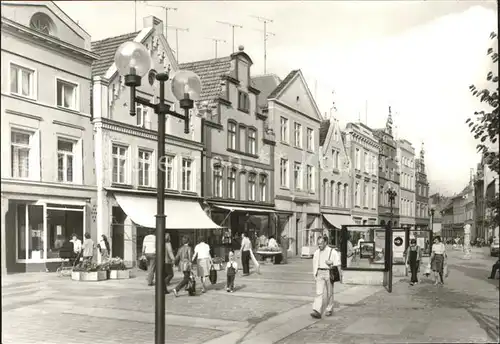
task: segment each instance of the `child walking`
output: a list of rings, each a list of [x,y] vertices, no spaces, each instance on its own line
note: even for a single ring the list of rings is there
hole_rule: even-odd
[[[234,292],[234,283],[236,275],[236,273],[238,270],[238,265],[236,261],[235,262],[234,252],[230,251],[228,256],[229,260],[226,266],[227,281],[226,288],[227,292]]]

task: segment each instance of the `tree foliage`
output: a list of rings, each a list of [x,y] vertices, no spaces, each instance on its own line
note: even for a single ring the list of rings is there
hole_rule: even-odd
[[[486,88],[480,89],[473,85],[469,87],[471,93],[483,103],[488,105],[487,110],[476,111],[473,117],[467,119],[466,121],[475,139],[480,141],[477,145],[477,149],[483,155],[485,163],[493,172],[500,173],[499,158],[499,149],[492,150],[491,147],[498,144],[499,134],[499,87],[498,83],[499,79],[498,72],[498,52],[494,47],[498,48],[498,37],[496,32],[491,32],[490,37],[493,42],[492,47],[488,49],[487,54],[493,61],[493,71],[489,71],[486,78],[488,83]],[[496,193],[495,199],[488,201],[488,207],[492,208],[493,213],[491,218],[492,224],[495,227],[499,225],[499,194]]]

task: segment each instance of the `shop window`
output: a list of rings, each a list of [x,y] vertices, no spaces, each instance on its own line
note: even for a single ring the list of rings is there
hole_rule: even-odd
[[[47,258],[58,258],[60,246],[63,240],[72,240],[72,234],[76,234],[79,239],[83,242],[84,228],[84,216],[83,207],[80,206],[72,207],[65,206],[62,208],[58,205],[54,207],[47,207]]]
[[[18,255],[18,259],[26,259],[39,260],[44,258],[44,242],[45,238],[44,227],[44,223],[43,206],[35,205],[18,204],[17,209]]]

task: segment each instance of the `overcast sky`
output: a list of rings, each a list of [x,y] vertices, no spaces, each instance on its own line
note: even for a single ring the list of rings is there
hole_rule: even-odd
[[[497,28],[496,1],[429,0],[424,1],[353,1],[262,2],[158,1],[147,3],[175,7],[178,11],[169,11],[168,25],[190,29],[179,33],[179,61],[184,62],[213,58],[215,54],[213,38],[225,39],[227,43],[220,43],[218,49],[219,56],[232,53],[231,28],[215,21],[224,21],[243,26],[235,32],[235,45],[243,45],[254,62],[253,75],[263,74],[263,24],[251,15],[273,19],[267,29],[276,35],[268,38],[267,71],[284,78],[290,70],[300,68],[303,72],[322,112],[329,113],[333,99],[338,110],[333,113],[344,125],[348,122],[361,120],[373,128],[384,127],[388,106],[392,106],[397,135],[412,142],[418,154],[423,141],[425,145],[427,169],[432,191],[452,194],[461,190],[469,180],[470,168],[474,168],[479,161],[473,137],[469,133],[464,121],[478,108],[478,101],[467,92],[470,83],[482,83],[491,64],[485,53],[490,44],[489,33]],[[143,2],[137,2],[137,19],[134,25],[134,1],[57,1],[59,6],[97,40],[133,31],[141,29],[143,16],[154,15],[163,20],[166,12],[160,8],[149,7]],[[176,49],[175,30],[169,30],[168,39],[173,49]]]

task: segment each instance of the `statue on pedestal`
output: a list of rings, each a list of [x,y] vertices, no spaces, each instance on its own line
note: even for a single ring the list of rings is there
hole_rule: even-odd
[[[470,224],[466,224],[464,227],[464,240],[463,245],[464,255],[463,259],[469,260],[470,258],[471,260],[471,246],[470,242],[471,226]]]

